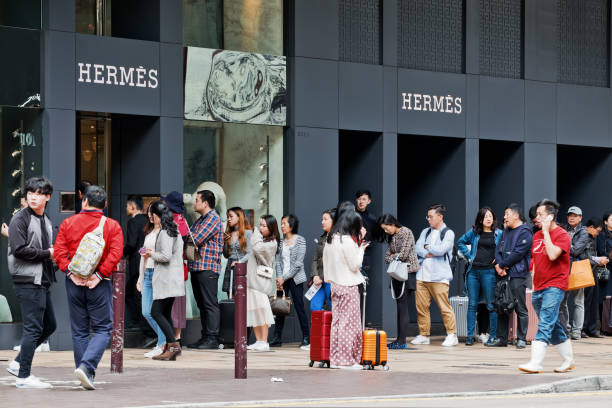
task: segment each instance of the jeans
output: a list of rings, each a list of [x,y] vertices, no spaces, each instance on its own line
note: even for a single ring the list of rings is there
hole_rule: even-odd
[[[30,376],[31,366],[34,355],[35,349],[47,339],[56,330],[56,322],[53,307],[49,290],[42,286],[36,287],[26,287],[18,284],[14,286],[16,296],[20,302],[23,322],[22,335],[20,352],[14,360],[20,364],[18,378],[26,378]]]
[[[532,295],[532,304],[539,319],[538,329],[535,340],[547,343],[548,344],[557,345],[565,342],[568,338],[559,320],[559,308],[566,292],[556,287],[550,287],[539,291],[534,291]]]
[[[481,292],[483,293],[487,308],[489,311],[489,315],[490,337],[494,339],[497,335],[497,314],[494,309],[493,304],[495,292],[496,280],[496,271],[492,269],[481,270],[471,269],[467,277],[467,284],[469,301],[468,303],[467,322],[468,328],[467,338],[473,338],[479,301]]]
[[[216,341],[219,333],[220,319],[220,312],[217,295],[218,287],[218,281],[219,275],[212,271],[207,270],[205,271],[191,271],[191,281],[195,300],[200,312],[200,317],[202,329],[202,339]]]
[[[560,307],[560,311],[559,320],[566,334],[568,335],[572,333],[580,335],[584,322],[584,289],[578,289],[578,290],[566,292]],[[574,307],[572,316],[570,318],[568,303],[573,301]]]
[[[330,305],[330,311],[331,309],[331,287],[330,283],[323,282],[321,287],[313,297],[310,302],[310,308],[311,312],[314,311],[318,311],[322,310],[326,302]]]
[[[169,298],[159,299],[154,300],[151,310],[151,314],[163,332],[168,343],[175,343],[176,341],[173,328],[171,315],[174,302],[175,298],[170,296]]]
[[[71,325],[75,366],[78,368],[82,363],[92,373],[94,373],[110,340],[113,328],[113,288],[112,281],[104,279],[94,288],[90,289],[86,286],[77,286],[67,277],[66,287]]]
[[[527,329],[528,331],[529,317],[526,302],[526,290],[528,282],[528,278],[510,278],[510,288],[513,295],[516,300],[516,305],[515,309],[517,316],[517,331],[516,335],[518,340],[526,341]],[[511,312],[510,314],[498,314],[498,338],[507,344],[509,327],[509,321],[512,316]]]
[[[151,310],[153,302],[153,296],[152,281],[154,270],[148,267],[145,271],[144,280],[142,290],[142,301],[141,305],[142,309],[142,314],[157,336],[157,346],[160,347],[166,343],[166,338],[162,330],[151,314]]]

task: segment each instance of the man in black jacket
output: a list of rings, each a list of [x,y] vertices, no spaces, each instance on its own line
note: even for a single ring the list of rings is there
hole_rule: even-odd
[[[147,217],[143,212],[143,200],[141,196],[135,195],[131,195],[127,197],[126,212],[130,218],[127,222],[125,242],[123,256],[127,258],[128,266],[128,270],[125,295],[129,319],[127,326],[151,331],[142,314],[141,299],[140,292],[135,288],[139,277],[140,255],[138,251],[143,246],[145,237],[144,228],[148,221]]]
[[[529,279],[529,267],[533,235],[530,227],[524,223],[525,219],[521,208],[518,204],[512,203],[505,208],[504,221],[506,226],[495,252],[495,268],[499,279],[510,279],[510,288],[517,302],[515,310],[517,314],[517,336],[516,347],[521,349],[526,347],[526,337],[529,320],[526,302],[526,290]],[[485,345],[493,347],[506,347],[508,342],[509,314],[498,313],[498,321],[497,338]]]
[[[356,210],[362,220],[362,224],[366,231],[365,237],[365,241],[372,242],[373,240],[373,233],[377,226],[377,218],[373,213],[369,212],[367,208],[371,202],[371,192],[368,190],[358,190],[355,196],[356,200]],[[367,276],[371,266],[371,253],[373,245],[370,245],[365,251],[362,263],[362,272]]]
[[[597,245],[596,239],[602,230],[602,221],[596,218],[591,218],[586,223],[586,228],[590,238],[586,250],[586,255],[590,262],[594,276],[595,286],[584,288],[584,320],[582,337],[590,337],[603,338],[604,336],[600,334],[597,325],[599,318],[599,280],[597,274],[598,268],[605,268],[609,261],[608,256],[598,256]]]
[[[56,281],[53,262],[54,250],[51,244],[53,236],[51,221],[44,212],[53,190],[52,182],[42,177],[35,177],[27,180],[24,187],[28,206],[14,215],[9,226],[9,240],[8,267],[13,279],[15,293],[20,302],[23,323],[20,352],[7,368],[8,372],[18,377],[16,381],[17,388],[31,389],[36,388],[52,388],[51,384],[42,381],[31,374],[31,365],[36,347],[43,343],[57,329],[49,287]]]

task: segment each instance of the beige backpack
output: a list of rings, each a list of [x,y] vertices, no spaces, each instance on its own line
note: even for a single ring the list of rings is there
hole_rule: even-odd
[[[94,273],[101,259],[105,246],[105,241],[103,237],[103,228],[107,217],[102,216],[99,224],[97,228],[83,236],[75,253],[68,267],[69,271],[83,278],[88,278]]]

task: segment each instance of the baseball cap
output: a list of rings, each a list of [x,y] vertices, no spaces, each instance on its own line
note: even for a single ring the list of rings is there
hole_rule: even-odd
[[[573,206],[569,208],[567,213],[569,214],[572,213],[580,216],[584,215],[582,213],[582,211],[579,207],[575,206]]]

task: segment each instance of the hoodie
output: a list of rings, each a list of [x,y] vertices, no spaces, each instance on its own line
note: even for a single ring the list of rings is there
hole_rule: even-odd
[[[508,275],[512,278],[527,278],[529,275],[529,269],[533,236],[531,227],[525,224],[523,224],[518,227],[511,229],[507,228],[503,231],[502,236],[497,246],[495,259],[497,264],[503,269],[508,267]]]

